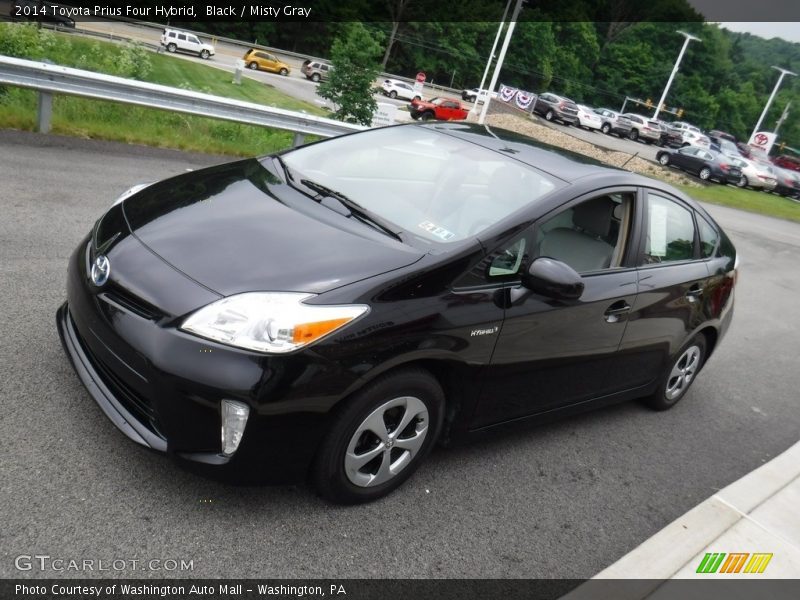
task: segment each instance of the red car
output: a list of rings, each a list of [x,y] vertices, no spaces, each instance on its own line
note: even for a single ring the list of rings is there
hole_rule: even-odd
[[[442,120],[446,121],[459,120],[466,120],[469,111],[462,104],[460,100],[437,97],[429,101],[413,100],[409,106],[411,117],[415,120],[422,119],[423,121],[430,120]]]
[[[773,164],[777,166],[782,168],[800,172],[800,160],[799,158],[787,155],[780,155],[772,159]]]

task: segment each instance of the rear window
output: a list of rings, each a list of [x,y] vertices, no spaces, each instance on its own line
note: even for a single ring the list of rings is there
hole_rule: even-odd
[[[283,158],[297,180],[307,178],[344,194],[352,200],[425,242],[450,243],[474,236],[518,210],[537,201],[564,183],[544,173],[501,154],[426,127],[381,128],[289,151]]]

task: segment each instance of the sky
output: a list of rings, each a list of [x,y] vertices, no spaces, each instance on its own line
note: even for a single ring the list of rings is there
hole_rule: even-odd
[[[800,23],[796,22],[719,22],[720,26],[735,32],[746,32],[766,38],[778,37],[791,42],[796,42],[800,43]]]

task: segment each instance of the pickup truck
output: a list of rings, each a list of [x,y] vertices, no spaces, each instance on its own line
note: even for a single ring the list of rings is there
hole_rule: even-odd
[[[415,120],[421,119],[424,121],[436,119],[448,121],[453,120],[466,120],[469,111],[462,104],[459,100],[437,97],[429,101],[413,100],[408,107],[412,118]]]

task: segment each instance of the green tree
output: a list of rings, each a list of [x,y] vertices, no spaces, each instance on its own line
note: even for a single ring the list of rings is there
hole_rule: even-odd
[[[318,92],[320,96],[333,102],[336,108],[333,116],[339,120],[369,125],[377,106],[372,93],[372,89],[379,70],[379,64],[382,48],[379,40],[359,22],[343,23],[341,35],[335,39],[331,49],[331,60],[333,67],[328,79],[319,86]]]

